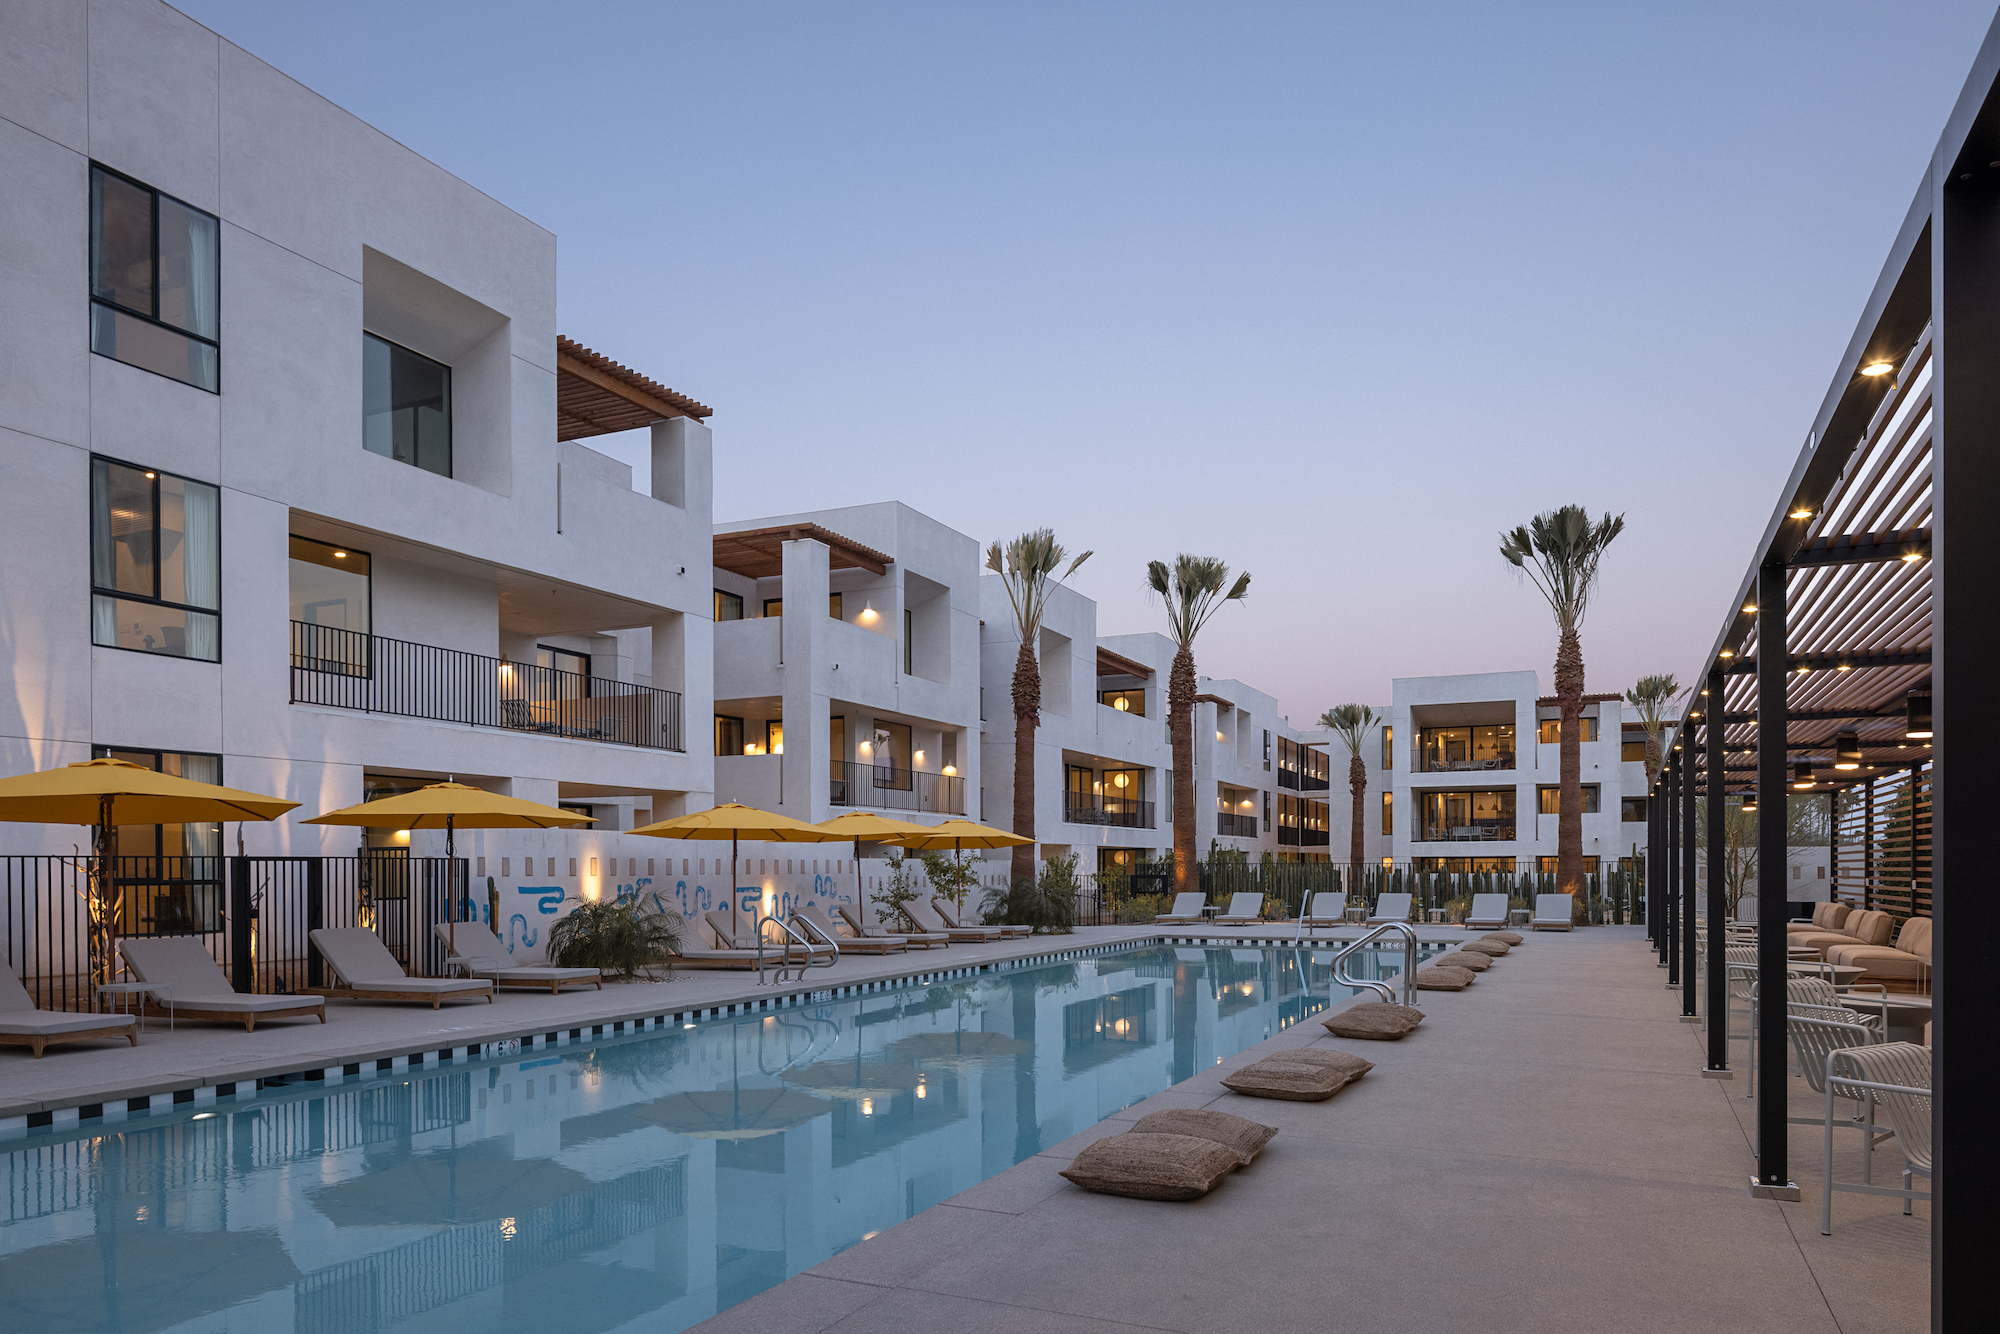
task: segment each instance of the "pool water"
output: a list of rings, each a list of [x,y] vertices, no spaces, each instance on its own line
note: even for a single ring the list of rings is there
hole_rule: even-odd
[[[34,1135],[0,1155],[0,1331],[284,1331],[343,1334],[411,1328],[442,1332],[680,1330],[737,1303],[1330,1006],[1330,950],[1147,947],[992,973],[491,1062],[361,1080],[315,1092],[284,1090],[81,1134]],[[1361,977],[1397,974],[1402,951],[1362,951]]]

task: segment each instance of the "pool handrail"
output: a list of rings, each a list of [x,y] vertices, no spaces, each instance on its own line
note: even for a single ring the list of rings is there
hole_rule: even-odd
[[[791,981],[800,980],[807,969],[816,965],[817,952],[813,944],[787,923],[785,919],[772,915],[760,917],[754,926],[757,942],[757,968],[760,986],[765,984],[765,969],[764,954],[766,940],[763,928],[768,924],[776,924],[788,939],[775,970],[775,983],[781,985],[787,981],[787,971],[791,972]],[[789,957],[790,943],[795,943],[806,949],[806,962],[801,965],[791,965]]]
[[[837,937],[828,932],[811,918],[794,910],[787,914],[785,921],[789,924],[796,924],[804,929],[804,934],[818,937],[831,952],[831,958],[823,964],[813,962],[809,953],[808,967],[831,967],[838,962],[840,953]]]
[[[1414,929],[1406,922],[1389,922],[1380,924],[1337,952],[1331,962],[1333,982],[1356,989],[1367,988],[1379,993],[1385,1003],[1396,1003],[1394,989],[1386,982],[1351,977],[1343,971],[1343,960],[1364,946],[1390,932],[1400,933],[1404,940],[1405,965],[1402,974],[1403,1005],[1415,1006],[1414,973],[1416,969],[1417,938]]]

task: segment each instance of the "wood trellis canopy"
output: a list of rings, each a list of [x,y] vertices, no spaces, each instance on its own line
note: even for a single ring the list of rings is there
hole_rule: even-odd
[[[557,440],[565,441],[639,428],[677,415],[698,419],[712,416],[712,409],[598,353],[560,334],[557,339]]]
[[[749,578],[770,578],[782,575],[782,544],[787,541],[810,538],[829,546],[829,569],[862,569],[878,576],[885,575],[894,558],[813,523],[802,523],[714,534],[712,559],[714,567]]]

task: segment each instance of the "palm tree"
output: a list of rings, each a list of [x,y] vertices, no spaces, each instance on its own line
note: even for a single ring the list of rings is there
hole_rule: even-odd
[[[1586,681],[1579,633],[1605,548],[1623,529],[1624,517],[1606,514],[1594,524],[1583,507],[1571,505],[1538,514],[1530,523],[1501,534],[1500,555],[1525,574],[1550,604],[1560,632],[1554,668],[1555,694],[1561,711],[1557,883],[1560,891],[1579,896],[1583,891],[1580,764],[1580,714]]]
[[[1634,708],[1646,732],[1645,766],[1649,787],[1657,778],[1662,762],[1661,736],[1668,724],[1670,709],[1682,691],[1671,674],[1642,677],[1626,695],[1626,699]]]
[[[1350,875],[1363,863],[1364,799],[1367,787],[1367,766],[1360,753],[1368,735],[1380,721],[1369,706],[1358,704],[1345,704],[1328,710],[1321,715],[1318,723],[1338,735],[1350,752],[1349,781],[1353,804],[1351,827]]]
[[[1049,528],[1020,535],[1004,546],[994,541],[987,553],[986,568],[1001,575],[1012,606],[1020,642],[1012,684],[1015,731],[1013,803],[1013,832],[1026,838],[1034,838],[1034,745],[1041,701],[1041,679],[1036,650],[1051,588],[1066,579],[1094,553],[1087,551],[1076,557],[1058,577],[1055,572],[1068,555]],[[1016,845],[1012,852],[1011,879],[1033,878],[1035,843]]]
[[[1228,566],[1221,559],[1180,553],[1171,568],[1163,561],[1148,562],[1148,586],[1166,600],[1170,634],[1178,646],[1169,677],[1168,710],[1173,763],[1173,820],[1175,893],[1194,891],[1198,885],[1195,848],[1192,708],[1198,687],[1192,645],[1203,626],[1225,602],[1245,599],[1252,578],[1246,571],[1230,586]]]

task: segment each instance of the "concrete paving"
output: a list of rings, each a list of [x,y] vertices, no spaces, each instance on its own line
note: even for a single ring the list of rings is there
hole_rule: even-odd
[[[1123,1112],[699,1326],[707,1334],[815,1334],[819,1331],[1084,1331],[1563,1330],[1913,1331],[1928,1328],[1928,1208],[1902,1218],[1897,1200],[1838,1195],[1833,1237],[1818,1235],[1818,1130],[1796,1126],[1791,1163],[1807,1198],[1795,1206],[1753,1200],[1745,1084],[1701,1079],[1700,1029],[1683,1023],[1637,927],[1535,935],[1463,993],[1425,993],[1426,1023],[1401,1043],[1341,1042],[1308,1022]],[[1281,1127],[1259,1161],[1198,1202],[1160,1204],[1085,1193],[1056,1174],[1082,1146],[1164,1106],[1211,1106]],[[1277,1049],[1309,1044],[1357,1052],[1378,1068],[1326,1104],[1245,1099],[1220,1087],[1217,1076]],[[1858,1180],[1860,1135],[1844,1133],[1844,1175]],[[1901,1170],[1899,1154],[1877,1149],[1878,1181]],[[1812,1115],[1818,1107],[1795,1078],[1794,1115]]]

